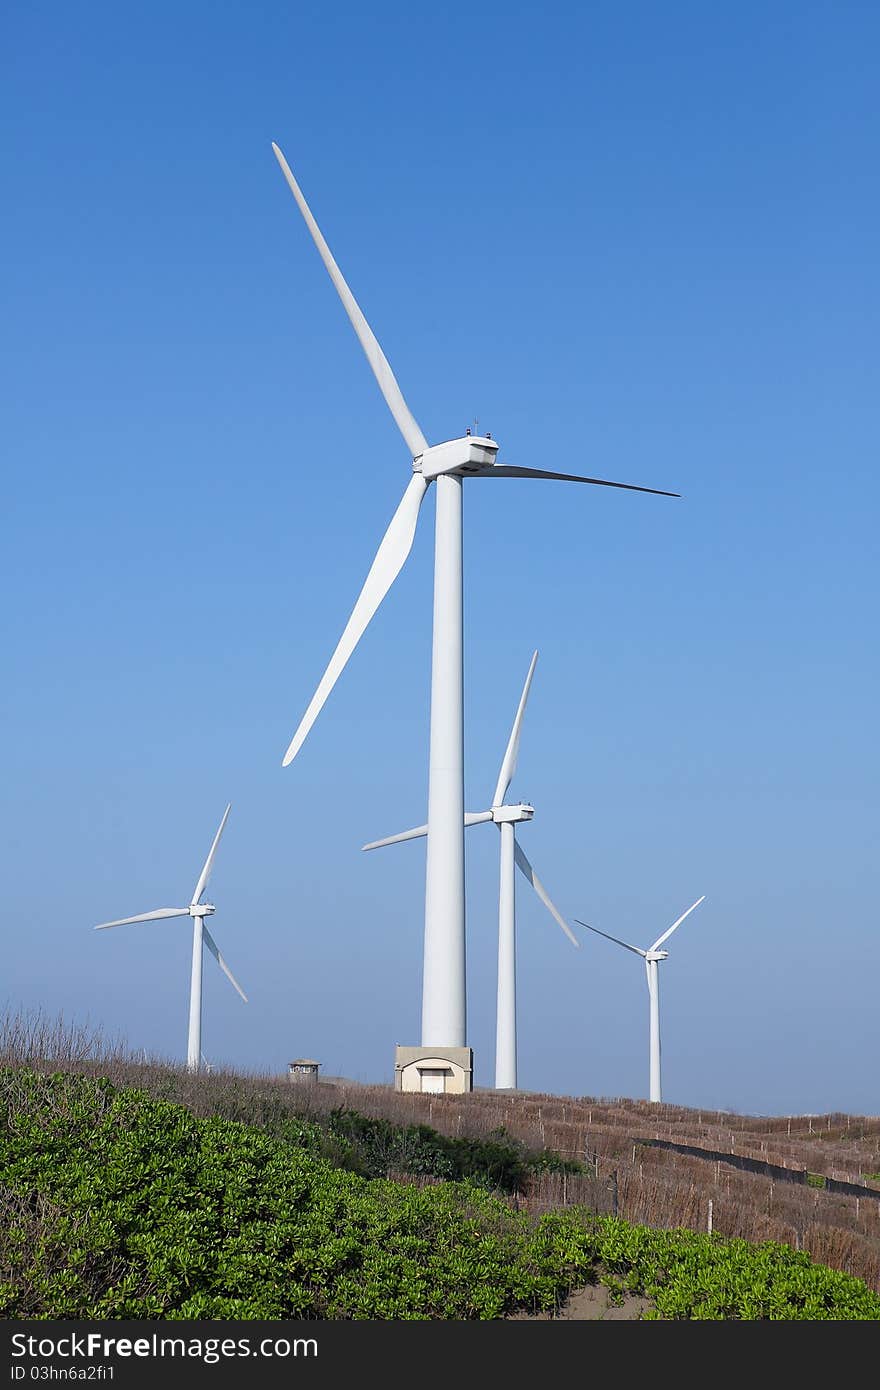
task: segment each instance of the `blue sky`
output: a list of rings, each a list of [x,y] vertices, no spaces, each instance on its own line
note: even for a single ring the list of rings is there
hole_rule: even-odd
[[[450,438],[478,419],[513,463],[595,474],[682,492],[681,501],[518,481],[465,485],[466,802],[479,811],[489,800],[532,649],[540,650],[513,793],[537,807],[521,841],[563,912],[645,946],[702,892],[707,900],[673,938],[660,978],[666,1099],[764,1113],[877,1110],[878,823],[877,484],[878,440],[878,10],[871,4],[452,4],[446,6],[157,3],[16,6],[4,18],[1,97],[4,501],[2,526],[4,793],[0,807],[7,1002],[98,1023],[137,1047],[180,1058],[185,1052],[190,938],[185,921],[93,933],[93,923],[178,900],[190,891],[227,800],[233,808],[212,881],[215,936],[252,1000],[245,1007],[208,959],[203,1043],[208,1057],[277,1071],[303,1053],[361,1081],[391,1080],[394,1044],[419,1041],[424,845],[361,855],[360,844],[425,818],[433,523],[429,496],[412,556],[291,769],[279,766],[408,477],[409,459],[270,152],[280,143],[428,438]],[[568,1094],[645,1095],[648,991],[636,958],[592,937],[576,953],[522,881],[518,894],[520,1084]],[[483,825],[468,833],[469,1036],[479,1085],[493,1078],[498,835]]]

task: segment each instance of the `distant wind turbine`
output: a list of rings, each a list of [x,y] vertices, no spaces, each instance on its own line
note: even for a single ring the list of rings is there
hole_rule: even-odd
[[[466,1046],[466,1006],[463,761],[463,664],[462,495],[464,478],[561,480],[666,496],[679,494],[592,477],[506,464],[498,460],[498,443],[489,436],[466,435],[431,446],[407,405],[389,363],[342,274],[278,145],[273,142],[273,152],[366,356],[380,390],[404,440],[411,463],[404,493],[377,551],[346,626],[283,758],[284,767],[295,758],[359,640],[403,567],[413,545],[420,508],[431,483],[436,488],[434,590],[422,1016],[422,1046],[459,1047]],[[551,462],[566,461],[571,451],[569,440],[552,430],[547,437],[546,452]],[[350,454],[353,442],[346,440],[335,453]],[[468,331],[466,314],[461,329]]]
[[[204,919],[215,912],[215,905],[200,901],[208,883],[218,845],[232,806],[228,804],[197,882],[189,906],[157,909],[143,914],[99,924],[94,930],[102,930],[122,925],[190,915],[193,920],[193,941],[187,1065],[191,1071],[198,1071],[203,1055],[201,1051],[201,1027],[203,943],[207,946],[228,978],[243,1000],[247,1003],[247,997],[230,970],[207,927]]]
[[[549,896],[515,837],[515,824],[533,819],[534,807],[528,803],[505,804],[505,797],[516,770],[523,717],[538,656],[537,650],[532,657],[493,796],[491,808],[483,812],[464,814],[465,827],[493,820],[500,830],[500,872],[495,1087],[499,1089],[516,1089],[517,1083],[516,955],[514,864],[519,868],[548,910],[575,946],[580,944]],[[424,825],[362,846],[367,850],[426,836],[429,826]]]
[[[661,1055],[659,1009],[659,962],[667,958],[668,952],[659,949],[662,945],[690,914],[698,906],[706,899],[704,894],[694,903],[646,950],[634,946],[604,932],[578,919],[573,919],[579,924],[645,959],[649,996],[649,1028],[650,1044],[649,1097],[651,1102],[660,1103],[662,1099],[661,1088]]]

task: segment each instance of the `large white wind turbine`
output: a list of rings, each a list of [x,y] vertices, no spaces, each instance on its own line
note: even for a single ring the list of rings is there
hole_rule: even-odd
[[[419,510],[430,483],[436,481],[434,589],[422,1022],[422,1046],[463,1047],[466,1033],[463,758],[462,571],[462,478],[471,477],[557,479],[652,493],[660,490],[576,475],[501,464],[497,461],[498,444],[490,437],[465,436],[430,446],[408,407],[389,364],[331,254],[281,150],[273,143],[273,151],[369,362],[380,389],[404,439],[412,462],[412,475],[377,552],[346,627],[283,759],[285,767],[295,758],[329,694],[367,626],[400,571],[412,547]],[[555,454],[564,448],[554,438],[550,446]]]
[[[698,906],[706,899],[704,894],[694,903],[646,950],[634,946],[576,919],[578,924],[642,957],[645,962],[649,995],[649,1036],[650,1040],[649,1101],[658,1103],[662,1101],[660,1061],[661,1057],[659,1009],[659,962],[667,958],[669,952],[659,949],[662,945],[690,914]]]
[[[198,1071],[202,1060],[201,1045],[201,1023],[203,943],[207,946],[230,981],[245,1002],[247,997],[230,970],[207,927],[204,919],[215,912],[215,905],[200,901],[208,883],[218,845],[229,815],[231,804],[227,806],[207,858],[197,881],[190,904],[184,907],[162,908],[134,916],[100,924],[94,930],[101,930],[122,925],[190,915],[193,920],[193,941],[187,1063],[189,1070]]]
[[[465,813],[464,827],[491,821],[498,826],[500,833],[500,869],[495,1087],[499,1089],[516,1089],[517,1083],[516,983],[515,877],[514,866],[518,867],[557,922],[575,946],[580,944],[547,893],[515,836],[515,824],[533,819],[534,807],[527,803],[505,804],[505,798],[516,769],[523,718],[538,654],[534,651],[499,774],[490,809],[479,813]],[[428,835],[428,825],[423,825],[362,846],[366,851]]]

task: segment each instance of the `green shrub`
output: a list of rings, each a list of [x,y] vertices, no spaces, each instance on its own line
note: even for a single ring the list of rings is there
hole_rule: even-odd
[[[259,1119],[260,1126],[279,1139],[297,1144],[328,1159],[333,1165],[369,1177],[384,1177],[396,1172],[451,1181],[471,1179],[490,1190],[512,1193],[521,1192],[530,1174],[543,1171],[582,1172],[584,1166],[550,1151],[531,1151],[501,1128],[482,1139],[446,1136],[425,1124],[399,1125],[381,1118],[369,1117],[348,1107],[339,1107],[311,1121],[291,1121],[288,1115],[267,1114]]]

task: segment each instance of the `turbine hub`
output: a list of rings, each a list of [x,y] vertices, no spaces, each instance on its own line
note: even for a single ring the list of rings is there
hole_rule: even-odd
[[[457,474],[462,475],[483,473],[494,466],[498,449],[497,442],[487,437],[468,435],[433,446],[414,458],[413,465],[414,472],[420,472],[426,480],[444,474]]]
[[[663,950],[658,951],[651,951],[647,952],[645,957],[648,962],[658,962],[668,958],[668,952]]]
[[[534,807],[526,803],[522,803],[514,805],[492,806],[492,819],[496,824],[509,823],[515,823],[530,820],[534,817]]]
[[[192,904],[189,909],[189,914],[194,918],[203,918],[214,913],[216,909],[214,905],[210,904]]]

